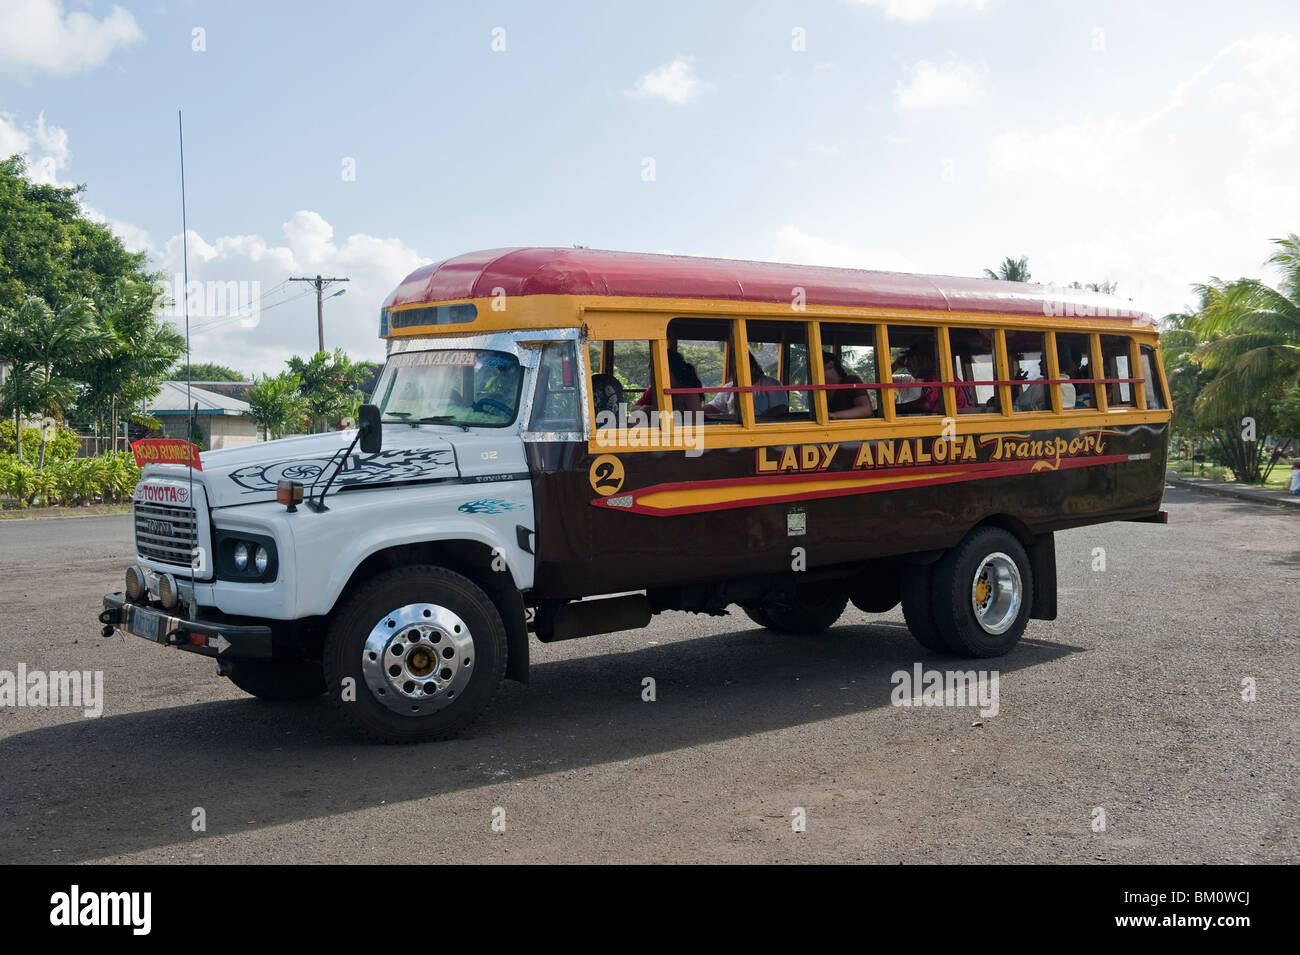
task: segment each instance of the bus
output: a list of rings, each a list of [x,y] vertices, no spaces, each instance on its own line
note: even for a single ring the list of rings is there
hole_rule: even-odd
[[[901,606],[909,631],[929,652],[987,658],[1011,652],[1030,621],[1056,619],[1056,531],[1109,521],[1161,522],[1170,407],[1153,319],[1127,302],[1082,291],[992,280],[577,249],[515,248],[470,253],[418,269],[401,282],[379,310],[388,358],[357,429],[201,454],[199,464],[149,464],[135,496],[137,560],[127,572],[127,590],[104,597],[103,625],[218,659],[218,670],[253,695],[296,699],[330,693],[347,719],[375,739],[397,742],[452,736],[486,707],[502,677],[527,681],[530,638],[548,642],[641,628],[669,609],[722,616],[736,606],[756,625],[795,639],[832,629],[850,604],[873,615]]]

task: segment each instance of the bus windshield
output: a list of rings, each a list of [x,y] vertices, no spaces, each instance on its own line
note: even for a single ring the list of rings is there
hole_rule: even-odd
[[[514,356],[504,352],[475,349],[456,349],[402,353],[391,357],[375,390],[374,403],[379,406],[384,422],[418,424],[431,423],[486,427],[503,427],[512,424],[516,418],[523,375],[521,367]]]

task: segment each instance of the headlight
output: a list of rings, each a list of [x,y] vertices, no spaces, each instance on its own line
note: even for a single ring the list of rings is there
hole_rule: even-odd
[[[228,530],[218,529],[214,531],[215,568],[217,579],[248,583],[266,583],[276,580],[278,572],[278,558],[275,540],[272,536],[233,529]]]

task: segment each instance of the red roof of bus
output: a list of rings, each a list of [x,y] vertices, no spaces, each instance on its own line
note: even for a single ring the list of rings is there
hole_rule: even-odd
[[[507,296],[538,294],[730,300],[790,304],[796,287],[803,289],[807,305],[854,307],[884,307],[1047,316],[1075,315],[1151,322],[1151,316],[1123,300],[1073,289],[988,279],[807,266],[763,262],[564,248],[504,248],[469,253],[414,270],[387,299],[384,307],[489,297],[502,288]]]

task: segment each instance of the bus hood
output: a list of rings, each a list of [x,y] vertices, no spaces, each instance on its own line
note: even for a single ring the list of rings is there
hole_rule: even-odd
[[[349,446],[356,432],[351,430],[278,439],[236,448],[201,452],[202,470],[194,472],[194,479],[203,483],[211,508],[275,500],[277,481],[288,480],[303,484],[307,495],[311,495],[313,482],[320,478],[316,491],[322,489],[334,468],[329,459]],[[444,480],[460,477],[452,444],[426,429],[394,428],[385,432],[383,449],[375,455],[365,455],[356,447],[343,463],[330,490],[331,495],[349,487]],[[144,476],[188,481],[188,468],[172,465],[148,467]]]

